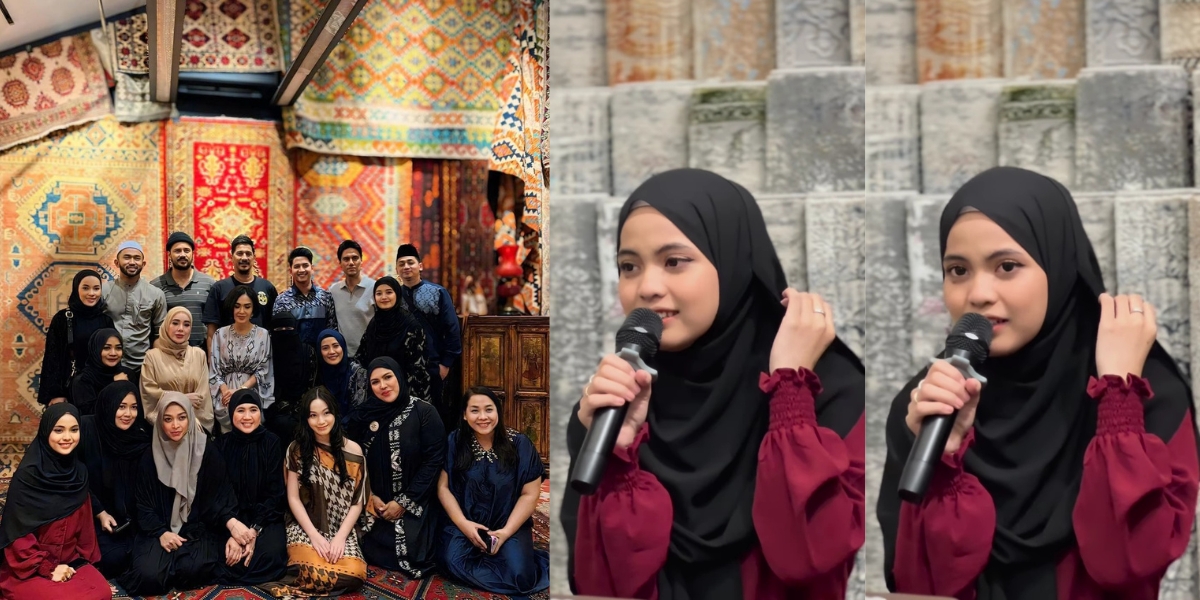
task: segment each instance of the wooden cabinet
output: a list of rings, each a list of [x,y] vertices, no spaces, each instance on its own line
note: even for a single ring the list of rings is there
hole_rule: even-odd
[[[492,389],[504,402],[504,419],[507,426],[528,436],[535,446],[545,464],[549,466],[549,318],[545,316],[470,316],[463,319],[463,357],[462,390],[475,386],[484,386]]]

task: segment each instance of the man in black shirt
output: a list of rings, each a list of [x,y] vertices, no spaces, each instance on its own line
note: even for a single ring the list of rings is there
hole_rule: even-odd
[[[227,314],[223,307],[227,295],[237,286],[245,285],[252,289],[259,309],[251,319],[254,324],[269,330],[270,318],[278,292],[272,283],[254,274],[255,253],[253,241],[247,235],[239,235],[231,241],[231,251],[234,262],[234,272],[230,277],[217,281],[212,287],[204,307],[203,320],[207,328],[208,339],[211,340],[217,329],[233,323],[233,314]]]

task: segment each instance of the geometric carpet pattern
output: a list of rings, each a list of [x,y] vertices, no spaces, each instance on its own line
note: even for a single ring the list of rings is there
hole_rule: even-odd
[[[116,248],[123,240],[139,240],[150,257],[162,257],[164,238],[163,152],[165,128],[161,122],[121,125],[112,116],[56,133],[0,154],[0,266],[0,365],[0,387],[8,392],[0,400],[0,442],[28,442],[34,437],[41,408],[35,400],[46,330],[54,313],[66,306],[74,273],[83,268],[99,269],[109,280],[113,277]],[[161,270],[152,264],[149,272]]]

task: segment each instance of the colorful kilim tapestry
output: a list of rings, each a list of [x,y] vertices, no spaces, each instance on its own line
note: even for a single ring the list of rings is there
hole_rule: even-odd
[[[412,197],[409,218],[409,237],[400,243],[411,243],[420,251],[423,268],[421,278],[447,287],[456,303],[459,294],[453,250],[452,246],[456,231],[454,224],[457,213],[456,200],[458,196],[455,184],[458,174],[458,161],[417,159],[412,162]],[[394,272],[394,249],[391,258]]]
[[[475,2],[447,2],[443,0],[375,0],[367,4],[292,107],[283,110],[288,148],[301,147],[328,154],[422,158],[489,159],[496,115],[502,104],[501,82],[512,47],[511,35],[514,12],[507,0],[482,0]],[[289,60],[296,56],[318,17],[325,0],[291,0],[280,11],[282,45]]]
[[[13,54],[0,58],[0,150],[37,139],[53,131],[99,119],[113,112],[104,72],[89,33],[59,39],[28,51]]]
[[[285,260],[294,240],[292,225],[294,194],[293,174],[276,122],[235,119],[189,118],[168,122],[167,164],[169,177],[167,193],[170,229],[189,232],[197,242],[195,262],[197,268],[218,279],[226,277],[233,270],[229,242],[238,235],[245,234],[254,239],[258,273],[282,289],[290,282]]]
[[[46,333],[53,314],[67,305],[72,277],[80,268],[99,268],[111,279],[117,247],[124,240],[136,240],[144,246],[148,257],[163,257],[164,232],[163,171],[164,128],[162,123],[120,124],[112,116],[84,125],[53,133],[39,141],[0,153],[0,264],[4,265],[0,281],[0,348],[0,388],[10,391],[0,399],[0,442],[28,442],[35,436],[41,407],[35,402]],[[150,266],[146,273],[162,272],[158,266]]]
[[[520,222],[518,259],[524,270],[522,293],[514,298],[514,308],[528,314],[542,314],[545,309],[543,298],[545,245],[541,234],[547,200],[546,171],[549,162],[542,157],[544,153],[547,85],[546,52],[548,39],[539,38],[538,21],[547,19],[548,4],[535,5],[533,0],[523,0],[516,3],[517,23],[514,34],[519,50],[510,57],[510,69],[504,80],[504,95],[506,102],[497,119],[490,168],[517,178],[522,182],[523,206]],[[497,246],[504,242],[498,237]]]
[[[180,67],[182,71],[205,71],[251,73],[282,71],[282,64],[274,1],[270,0],[186,0],[180,48]],[[117,69],[129,73],[148,74],[148,54],[147,15],[143,13],[116,21]]]
[[[412,193],[412,163],[409,159],[367,158],[319,154],[299,149],[296,153],[296,205],[294,229],[297,245],[307,246],[315,255],[316,283],[326,289],[343,278],[336,253],[340,242],[351,238],[362,246],[364,256],[363,273],[376,279],[394,271],[394,253],[403,240],[408,240]]]

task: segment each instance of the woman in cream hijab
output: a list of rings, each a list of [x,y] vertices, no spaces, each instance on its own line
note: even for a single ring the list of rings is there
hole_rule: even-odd
[[[132,567],[118,580],[128,593],[135,596],[164,594],[172,589],[183,590],[199,588],[214,582],[222,562],[233,559],[248,561],[253,553],[253,532],[236,518],[237,498],[226,476],[226,467],[221,454],[198,426],[192,401],[181,392],[168,391],[162,393],[150,451],[141,461],[135,494],[138,511],[134,520],[138,531],[134,544]],[[230,543],[223,543],[227,531]]]
[[[180,392],[188,398],[195,413],[194,419],[206,432],[212,432],[214,416],[209,384],[208,361],[203,349],[189,346],[192,318],[189,309],[179,306],[169,311],[161,327],[153,348],[148,352],[142,367],[141,394],[146,419],[152,423],[156,422],[163,394],[168,391]]]

